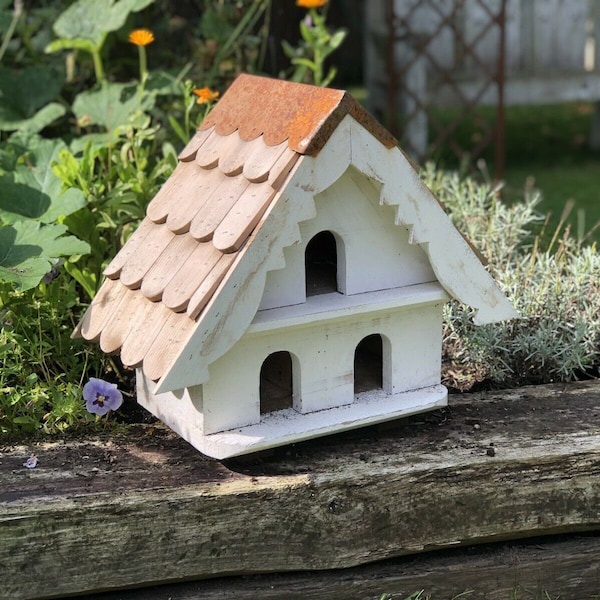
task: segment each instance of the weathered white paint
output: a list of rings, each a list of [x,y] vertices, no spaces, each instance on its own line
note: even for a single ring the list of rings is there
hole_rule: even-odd
[[[230,348],[239,338],[247,328],[255,314],[261,301],[267,272],[283,268],[285,264],[283,249],[300,241],[299,222],[313,218],[316,214],[313,197],[336,181],[349,166],[351,146],[350,137],[351,117],[346,117],[333,133],[318,156],[318,160],[308,157],[302,157],[291,171],[288,181],[264,216],[246,245],[241,251],[229,274],[205,309],[191,338],[183,352],[159,383],[156,392],[162,392],[192,386],[208,379],[208,366]]]
[[[388,149],[348,115],[340,124],[318,156],[301,158],[217,291],[199,319],[190,341],[156,388],[139,374],[139,402],[200,450],[219,459],[427,410],[446,403],[446,392],[441,383],[442,305],[453,296],[477,309],[477,323],[514,317],[514,309],[399,149]],[[305,249],[310,240],[321,231],[332,231],[338,243],[338,292],[307,297],[305,289]],[[290,353],[293,373],[293,409],[260,415],[260,369],[268,355],[282,351]],[[383,348],[382,389],[355,394],[354,351],[364,337],[380,334]]]
[[[199,429],[192,429],[185,420],[173,420],[171,414],[167,414],[165,422],[193,446],[205,454],[214,458],[223,459],[259,451],[289,443],[301,441],[391,420],[447,406],[447,389],[440,384],[393,395],[389,395],[381,390],[366,392],[357,396],[352,404],[327,409],[305,414],[289,409],[271,413],[255,424],[206,435]],[[155,395],[145,387],[142,405],[152,412],[164,411],[163,407],[173,402],[173,393]],[[178,399],[183,406],[180,412],[191,412],[189,395]]]
[[[369,186],[375,189],[382,183],[379,202],[383,207],[396,206],[395,222],[400,239],[405,239],[405,228],[410,230],[408,242],[421,245],[437,278],[450,295],[477,309],[476,322],[482,323],[515,317],[516,313],[506,298],[402,153],[398,148],[387,149],[351,117],[346,116],[317,157],[302,157],[293,169],[289,179],[232,267],[231,274],[225,279],[204,311],[185,349],[158,384],[156,391],[161,392],[197,385],[208,380],[208,367],[232,347],[247,329],[261,304],[268,272],[284,268],[286,258],[291,259],[290,273],[297,268],[295,285],[291,285],[288,274],[282,274],[283,281],[275,282],[270,289],[283,290],[289,288],[283,301],[272,292],[263,306],[279,305],[286,300],[296,304],[301,295],[300,285],[304,285],[302,249],[308,241],[303,239],[302,229],[309,233],[321,231],[317,221],[309,224],[318,215],[315,203],[321,193],[332,187],[321,199],[340,203],[345,200],[340,191],[351,189],[351,199],[356,191],[347,179],[334,186],[352,164],[359,173],[373,181],[360,183],[367,196],[362,205],[371,205],[374,198]],[[419,253],[405,248],[403,252],[417,260],[408,280],[415,283],[429,279]],[[361,289],[360,275],[347,275],[348,293],[355,293]],[[323,206],[323,224],[344,220],[343,215],[328,215]],[[377,287],[385,281],[400,281],[397,274],[376,276]],[[373,219],[391,218],[392,213],[384,208]],[[360,250],[362,241],[343,241],[352,251],[355,243]],[[403,266],[391,258],[388,267]],[[360,266],[369,265],[370,258],[364,257]],[[348,176],[355,182],[358,176],[354,171]],[[344,268],[349,273],[356,267],[348,265]]]
[[[307,244],[321,231],[331,231],[337,238],[339,290],[348,295],[413,285],[436,280],[425,252],[419,247],[408,243],[408,229],[395,225],[394,208],[380,205],[381,184],[364,176],[354,168],[350,168],[333,185],[314,197],[317,213],[315,218],[300,224],[301,241],[285,250],[286,268],[269,272],[260,309],[264,309],[306,302],[305,271],[305,253]]]
[[[204,435],[260,423],[259,373],[264,360],[273,352],[288,351],[294,358],[295,411],[304,414],[353,403],[355,399],[354,388],[354,354],[359,342],[371,334],[380,334],[384,340],[383,392],[391,396],[440,383],[441,357],[442,307],[449,297],[438,283],[430,283],[392,290],[346,296],[335,293],[311,297],[302,305],[260,311],[247,332],[230,351],[210,365],[210,377],[205,383],[177,396],[177,401],[169,393],[153,396],[146,383],[137,392],[142,395],[141,403],[152,412],[162,410],[161,418],[191,442],[190,435]],[[202,413],[202,419],[190,420],[191,403]],[[164,418],[172,405],[175,418]],[[185,424],[177,427],[176,422],[183,419]],[[186,435],[180,432],[181,427],[186,427]]]

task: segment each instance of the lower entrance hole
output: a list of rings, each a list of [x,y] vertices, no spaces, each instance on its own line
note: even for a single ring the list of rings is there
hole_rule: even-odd
[[[279,351],[268,356],[263,363],[260,373],[260,414],[267,414],[276,411],[293,407],[293,388],[292,359],[290,353],[285,351]]]
[[[356,347],[354,359],[354,394],[383,388],[383,344],[381,335],[377,334],[366,336]]]

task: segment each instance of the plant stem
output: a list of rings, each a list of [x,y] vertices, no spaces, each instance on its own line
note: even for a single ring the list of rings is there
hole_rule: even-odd
[[[1,45],[0,48],[0,63],[4,55],[16,28],[19,19],[23,11],[23,0],[15,0],[13,14],[12,18]]]
[[[147,58],[145,46],[138,46],[139,60],[139,69],[140,85],[143,90],[143,86],[144,87],[146,80],[148,76],[147,65]]]
[[[92,54],[94,70],[96,79],[98,83],[102,83],[104,80],[104,74],[102,62],[99,48],[95,48],[91,53]]]

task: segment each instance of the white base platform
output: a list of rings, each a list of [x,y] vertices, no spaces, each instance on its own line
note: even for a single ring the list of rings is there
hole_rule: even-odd
[[[189,428],[183,437],[204,454],[219,459],[224,459],[251,453],[287,444],[383,422],[447,406],[447,389],[442,384],[428,387],[391,396],[380,390],[360,394],[352,404],[306,414],[302,414],[290,409],[279,411],[263,417],[261,423],[223,432],[206,435],[191,435]]]

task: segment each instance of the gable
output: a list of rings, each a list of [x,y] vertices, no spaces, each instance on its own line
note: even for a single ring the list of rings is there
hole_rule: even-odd
[[[339,292],[349,295],[413,285],[436,280],[427,255],[420,245],[409,244],[409,228],[395,225],[395,207],[380,205],[381,184],[365,176],[351,165],[337,181],[314,197],[316,216],[299,224],[300,242],[284,249],[286,268],[269,272],[259,310],[306,302],[306,286],[305,257],[307,245],[319,232],[328,231],[335,235],[337,250],[338,286]]]

